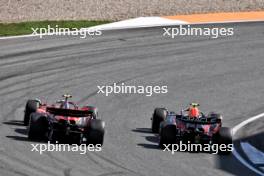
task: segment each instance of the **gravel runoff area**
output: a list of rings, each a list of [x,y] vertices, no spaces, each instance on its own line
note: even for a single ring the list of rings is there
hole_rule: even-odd
[[[25,21],[48,20],[82,20],[80,19],[89,20],[119,20],[142,16],[157,16],[172,15],[196,13],[217,12],[249,11],[264,10],[264,0],[0,0],[0,22],[18,22]]]

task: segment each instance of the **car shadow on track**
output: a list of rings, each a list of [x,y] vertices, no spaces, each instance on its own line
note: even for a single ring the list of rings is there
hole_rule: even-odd
[[[9,120],[11,121],[3,122],[3,124],[10,125],[20,126],[24,126],[24,125],[23,121],[15,120]]]
[[[15,130],[15,132],[23,135],[27,135],[27,129],[24,127],[26,127],[23,122],[24,121],[12,120],[11,121],[3,122],[3,124],[8,125],[17,126],[21,127],[19,126],[23,127],[22,126],[25,128],[15,128],[14,132]]]
[[[145,134],[151,134],[153,135],[143,136],[144,138],[145,136],[146,141],[152,142],[150,143],[142,143],[136,144],[139,146],[150,149],[156,149],[160,150],[160,149],[158,145],[159,140],[158,136],[153,133],[152,132],[150,128],[138,128],[131,130],[134,132]]]
[[[7,138],[19,141],[33,142],[29,140],[27,136],[27,130],[25,126],[24,125],[23,121],[13,120],[9,120],[11,121],[3,122],[3,124],[13,126],[17,126],[14,130],[17,134],[21,134],[19,135],[12,135],[12,136],[10,135],[6,136]],[[20,128],[23,126],[25,128]],[[24,136],[21,136],[22,135]]]
[[[157,146],[159,145],[152,144],[148,144],[138,143],[140,144],[136,144],[139,146],[150,149],[156,149],[160,150],[161,149]]]
[[[27,135],[27,129],[16,128],[15,131],[15,132],[23,135]]]
[[[27,137],[21,136],[5,136],[8,138],[19,141],[23,141],[30,142]]]
[[[132,130],[133,132],[144,133],[151,133],[152,135],[152,132],[150,128],[137,128]]]

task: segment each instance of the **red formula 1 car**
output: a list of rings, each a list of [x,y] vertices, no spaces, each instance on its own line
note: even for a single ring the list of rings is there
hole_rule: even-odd
[[[222,127],[222,115],[212,112],[207,115],[200,113],[198,117],[190,117],[190,115],[183,110],[178,115],[174,112],[170,112],[165,108],[155,108],[152,119],[152,132],[159,133],[160,140],[159,145],[162,149],[165,144],[174,144],[180,141],[184,143],[205,144],[232,144],[232,138],[231,129],[226,127]]]
[[[76,143],[80,144],[84,143],[89,144],[103,144],[104,139],[105,127],[105,122],[99,119],[98,120],[98,115],[97,108],[92,106],[88,106],[78,107],[74,102],[68,101],[72,96],[67,94],[63,96],[65,100],[58,100],[55,104],[49,105],[41,103],[41,101],[37,99],[35,100],[28,100],[25,108],[24,123],[26,125],[28,125],[28,138],[32,140],[41,140],[46,139],[53,142],[57,141],[59,142]]]

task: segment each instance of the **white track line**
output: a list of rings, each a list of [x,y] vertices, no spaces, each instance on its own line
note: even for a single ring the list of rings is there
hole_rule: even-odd
[[[241,163],[254,172],[260,175],[260,176],[264,176],[264,173],[260,171],[255,168],[250,164],[243,158],[241,157],[235,148],[234,146],[232,153],[233,153],[233,154]],[[264,113],[261,113],[261,114],[254,116],[242,122],[234,127],[233,127],[232,131],[233,135],[235,135],[239,129],[248,124],[251,122],[252,122],[260,118],[264,117]]]
[[[30,34],[28,35],[22,35],[14,36],[0,37],[0,40],[8,39],[12,39],[21,38],[32,37],[36,36],[36,37],[38,36]]]

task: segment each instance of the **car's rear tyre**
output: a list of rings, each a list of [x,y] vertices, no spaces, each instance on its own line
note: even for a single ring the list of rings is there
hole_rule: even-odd
[[[35,113],[37,110],[39,106],[39,102],[36,100],[28,100],[25,107],[24,121],[23,119],[24,125],[26,125],[26,127],[29,123],[31,113]]]
[[[165,120],[167,114],[167,110],[164,108],[155,108],[152,119],[152,126],[151,128],[153,133],[157,133],[159,132],[160,124],[161,122]]]
[[[104,140],[105,128],[105,122],[101,120],[97,119],[93,119],[90,124],[87,134],[87,145],[90,144],[94,144],[94,145],[98,144],[103,145]]]
[[[232,130],[230,128],[226,127],[221,127],[219,131],[219,142],[224,144],[228,144],[232,143]]]
[[[220,131],[216,134],[215,141],[216,139],[215,143],[219,144],[217,145],[225,144],[227,146],[231,144],[232,144],[232,130],[230,128],[226,127],[222,127],[218,130]],[[229,154],[232,152],[229,150],[225,150],[227,151],[219,151],[219,154]]]
[[[29,122],[28,133],[28,138],[31,140],[41,140],[45,138],[45,135],[47,131],[48,127],[48,123],[46,117],[39,113],[31,113]]]
[[[168,125],[163,128],[161,130],[160,136],[159,147],[163,149],[165,146],[163,145],[172,144],[176,143],[176,137],[177,133],[176,126],[174,125]]]

